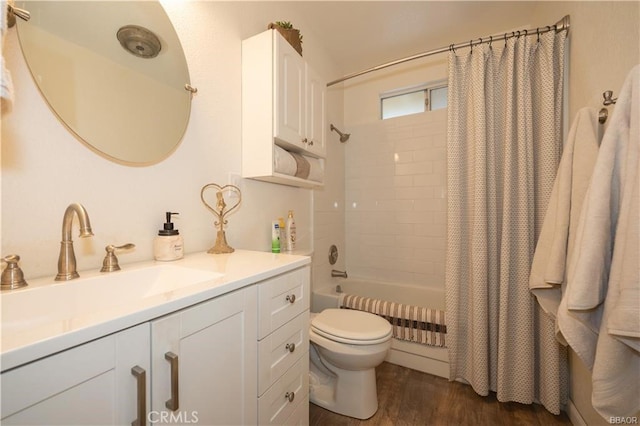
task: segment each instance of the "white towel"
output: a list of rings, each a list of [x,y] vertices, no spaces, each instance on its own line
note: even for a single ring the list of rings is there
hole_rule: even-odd
[[[274,144],[274,171],[285,175],[294,176],[317,182],[322,182],[324,178],[324,172],[323,161],[319,159],[305,155],[295,154],[298,159],[296,159],[292,153]],[[300,168],[301,160],[304,164],[304,167]]]
[[[4,53],[4,43],[7,30],[7,0],[0,0],[0,49],[0,103],[1,113],[4,114],[10,111],[12,107],[14,96],[13,85],[10,73],[5,64]]]
[[[635,349],[640,331],[640,301],[637,297],[640,286],[638,279],[639,250],[638,217],[638,153],[640,146],[640,66],[636,66],[628,76],[621,90],[609,127],[605,133],[582,210],[575,242],[575,252],[570,262],[567,279],[567,285],[558,314],[558,323],[565,338],[589,368],[593,368],[593,384],[592,403],[597,412],[605,418],[635,415],[640,408],[640,353]],[[628,316],[631,320],[619,330],[620,324]]]
[[[598,124],[597,111],[592,108],[582,108],[577,114],[567,138],[550,198],[549,203],[532,263],[529,285],[544,311],[555,320],[562,293],[563,285],[566,281],[566,268],[573,251],[575,232],[584,198],[598,153]],[[565,344],[565,340],[558,336],[560,341]]]
[[[276,172],[292,176],[296,175],[297,168],[297,164],[293,156],[287,151],[279,146],[275,145],[274,148],[274,168],[275,172]]]

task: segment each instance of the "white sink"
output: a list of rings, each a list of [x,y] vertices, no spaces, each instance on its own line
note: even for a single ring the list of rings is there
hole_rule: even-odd
[[[181,266],[160,264],[147,267],[100,274],[94,273],[67,282],[38,282],[23,289],[4,292],[0,298],[2,309],[1,313],[3,334],[28,333],[44,328],[56,328],[60,332],[69,331],[100,320],[108,314],[119,313],[125,314],[129,311],[152,305],[160,300],[169,300],[182,290],[194,285],[208,283],[224,275],[220,273]]]

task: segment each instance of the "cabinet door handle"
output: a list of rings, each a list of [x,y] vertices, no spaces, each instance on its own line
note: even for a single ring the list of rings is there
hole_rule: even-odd
[[[296,298],[295,294],[291,294],[286,296],[286,301],[290,302],[292,305],[295,302]]]
[[[136,378],[137,386],[137,418],[130,424],[133,426],[146,426],[146,371],[142,368],[137,365],[131,368],[131,374]]]
[[[302,141],[302,143],[306,144],[308,143],[308,139],[307,138],[303,138]]]
[[[293,402],[295,397],[295,393],[293,392],[288,392],[285,394],[285,398],[290,402]]]
[[[311,146],[313,146],[314,142],[313,140],[310,140],[308,144]]]
[[[292,353],[293,352],[295,351],[295,347],[296,347],[295,343],[288,343],[287,345],[286,343],[285,349]]]
[[[171,398],[165,402],[165,407],[173,411],[178,410],[179,406],[179,362],[178,355],[172,352],[166,352],[165,355],[165,359],[170,362],[171,374]]]

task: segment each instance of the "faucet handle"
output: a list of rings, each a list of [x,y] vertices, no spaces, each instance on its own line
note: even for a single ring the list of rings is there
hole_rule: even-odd
[[[115,250],[120,250],[131,249],[135,247],[136,244],[128,243],[120,246],[108,245],[105,248],[106,253],[105,257],[103,261],[103,265],[100,272],[110,272],[117,271],[121,269],[118,263],[118,260],[115,254]]]
[[[15,254],[11,254],[0,259],[7,264],[7,266],[2,273],[0,280],[0,289],[5,290],[15,289],[26,286],[28,285],[24,278],[23,272],[18,265],[21,256]]]

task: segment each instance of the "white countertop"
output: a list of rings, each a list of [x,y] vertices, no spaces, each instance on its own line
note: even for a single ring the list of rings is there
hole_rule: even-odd
[[[310,264],[310,258],[305,256],[237,250],[233,253],[213,255],[205,253],[190,254],[180,260],[171,262],[159,262],[153,261],[122,265],[122,271],[133,272],[158,265],[170,265],[223,274],[185,287],[169,289],[149,297],[141,297],[135,290],[135,282],[130,283],[132,292],[122,291],[117,295],[117,303],[76,315],[64,315],[82,305],[82,301],[75,300],[66,293],[62,301],[53,299],[44,307],[41,295],[58,291],[62,292],[71,283],[79,286],[84,281],[104,274],[93,271],[79,271],[81,278],[67,282],[56,282],[52,277],[32,280],[26,288],[0,292],[1,319],[0,369],[4,371],[37,359],[150,320],[297,268]],[[15,306],[28,306],[32,300],[37,313],[33,318],[21,318],[17,320],[11,315],[18,315]],[[105,298],[110,297],[109,290],[103,288]],[[55,311],[56,315],[48,315],[48,310]]]

